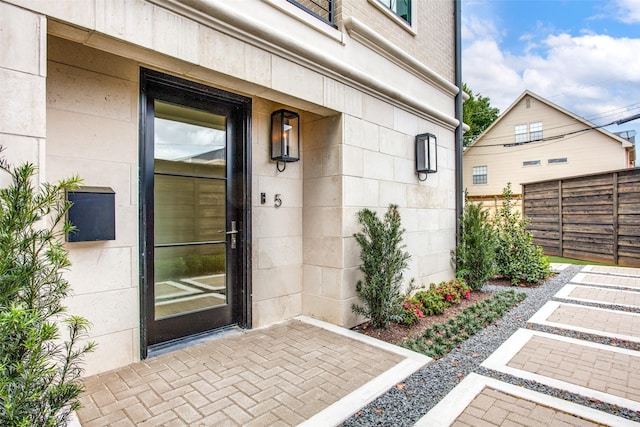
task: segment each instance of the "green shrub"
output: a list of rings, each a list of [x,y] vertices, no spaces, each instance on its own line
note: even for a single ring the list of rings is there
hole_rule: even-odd
[[[456,267],[456,275],[467,283],[473,290],[479,290],[491,278],[496,274],[496,253],[497,237],[496,232],[490,220],[488,211],[482,208],[481,204],[471,203],[465,195],[465,205],[461,221],[460,239],[457,248],[452,253],[452,259]]]
[[[419,291],[412,297],[416,300],[421,304],[423,313],[429,316],[437,315],[443,313],[448,306],[446,302],[443,299],[441,295],[436,292],[434,288],[429,288],[431,289]]]
[[[510,280],[514,285],[523,282],[531,284],[538,284],[545,280],[551,273],[549,263],[540,246],[533,244],[533,236],[526,228],[529,222],[526,218],[522,218],[521,214],[513,208],[511,184],[509,183],[503,191],[504,203],[496,212],[495,222],[498,239],[498,245],[496,249],[496,261],[499,274]]]
[[[363,232],[354,234],[355,238],[361,249],[360,255],[362,262],[360,269],[364,274],[364,280],[358,281],[356,291],[363,305],[352,304],[352,311],[357,314],[362,315],[370,319],[374,327],[385,328],[389,322],[402,322],[402,305],[406,293],[402,291],[402,283],[403,271],[407,266],[410,255],[403,250],[405,246],[401,244],[404,231],[401,227],[401,221],[397,206],[391,204],[384,216],[384,220],[380,220],[374,211],[367,209],[359,211],[357,217],[359,222],[363,227]]]
[[[13,169],[0,159],[0,169],[10,175],[13,183],[8,187],[0,190],[0,292],[0,426],[66,426],[69,413],[79,407],[78,398],[83,389],[79,380],[83,355],[94,348],[93,343],[78,345],[89,325],[86,320],[76,316],[65,316],[63,302],[69,293],[69,285],[61,273],[70,266],[67,252],[62,243],[62,236],[73,228],[63,220],[71,204],[65,200],[65,191],[76,187],[80,182],[77,177],[54,184],[45,184],[37,191],[32,185],[36,171],[34,165],[26,164]],[[63,342],[58,329],[64,324],[69,332],[68,341]]]

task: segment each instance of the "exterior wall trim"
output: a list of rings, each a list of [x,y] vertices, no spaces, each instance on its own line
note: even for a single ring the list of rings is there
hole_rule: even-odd
[[[329,74],[332,78],[349,85],[357,84],[358,89],[383,99],[391,104],[412,112],[425,119],[437,122],[450,130],[456,128],[460,123],[457,119],[436,109],[429,105],[376,79],[369,76],[357,69],[333,58],[329,54],[312,49],[300,44],[294,39],[274,32],[261,22],[239,14],[218,1],[212,0],[148,0],[152,3],[173,11],[210,27],[290,60],[297,60],[303,66],[318,71],[319,67],[322,74]],[[445,91],[452,94],[457,93],[458,89],[453,85],[455,92]],[[375,90],[372,94],[371,88]]]
[[[456,95],[459,91],[458,87],[446,80],[430,68],[393,44],[356,18],[351,17],[347,17],[344,21],[345,28],[352,37],[383,56],[387,59],[426,82],[436,86],[451,95]]]

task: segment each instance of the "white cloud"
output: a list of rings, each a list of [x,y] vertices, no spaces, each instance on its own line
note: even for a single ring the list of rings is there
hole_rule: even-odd
[[[493,39],[499,39],[499,33],[493,21],[488,19],[484,19],[477,16],[472,16],[468,18],[463,16],[462,35],[462,40],[475,40],[488,38]]]
[[[470,18],[463,21],[463,25],[467,25],[467,39],[464,39],[463,62],[463,79],[473,91],[490,98],[492,105],[504,110],[525,90],[530,90],[579,115],[595,119],[600,115],[618,108],[618,116],[603,118],[611,121],[629,114],[619,107],[636,104],[634,114],[640,110],[640,38],[619,38],[591,32],[575,36],[565,33],[556,33],[523,48],[522,52],[508,52],[500,49],[501,32],[494,22]],[[640,0],[617,0],[621,8],[623,4],[637,13],[640,21]],[[535,39],[530,35],[525,35],[529,41]],[[485,28],[484,33],[478,26]]]
[[[616,0],[616,5],[619,9],[617,18],[624,23],[636,23],[640,22],[640,0]]]

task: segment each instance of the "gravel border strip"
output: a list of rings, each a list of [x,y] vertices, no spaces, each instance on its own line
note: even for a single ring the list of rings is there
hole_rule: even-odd
[[[578,273],[584,266],[569,266],[541,286],[529,288],[510,288],[527,294],[527,298],[508,312],[499,320],[468,339],[444,357],[431,363],[404,380],[403,386],[392,388],[344,422],[343,426],[412,426],[425,414],[442,399],[468,374],[473,372],[573,402],[635,421],[640,423],[640,414],[625,408],[592,400],[579,395],[484,368],[479,365],[519,328],[529,328],[611,345],[612,340],[608,338],[545,326],[528,324],[528,319],[549,300],[555,300],[554,295]],[[498,286],[486,286],[481,290],[495,292],[506,288]],[[623,346],[636,350],[633,343],[623,343],[616,341],[617,346]],[[602,305],[606,308],[611,305]]]

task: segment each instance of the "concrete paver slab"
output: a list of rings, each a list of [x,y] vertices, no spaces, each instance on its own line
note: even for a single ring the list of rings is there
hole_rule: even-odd
[[[640,277],[640,268],[625,267],[607,266],[603,266],[587,265],[580,271],[585,272],[599,273],[603,274],[624,276],[633,277]]]
[[[146,426],[171,425],[294,425],[320,421],[328,425],[338,423],[430,361],[428,357],[322,322],[302,317],[281,324],[205,342],[157,356],[117,370],[84,379],[86,392],[81,399],[82,407],[77,414],[83,426],[126,425]]]
[[[562,263],[550,263],[550,267],[552,272],[554,272],[558,273],[564,270],[570,266],[572,264]]]
[[[578,273],[571,281],[571,283],[593,285],[598,286],[619,288],[626,289],[624,288],[633,289],[640,289],[640,277],[619,275],[619,276],[601,274],[587,273]]]
[[[627,307],[640,307],[640,292],[636,291],[627,291],[615,288],[603,288],[591,286],[584,286],[571,284],[567,284],[554,296],[558,298],[595,303],[609,304]]]
[[[600,344],[531,330],[519,329],[490,356],[483,362],[481,366],[522,378],[536,381],[543,384],[621,406],[636,411],[640,411],[640,352]]]
[[[544,325],[613,338],[636,342],[640,342],[640,314],[580,305],[549,301],[530,318],[529,322]]]
[[[471,426],[495,426],[510,425],[533,426],[609,426],[613,425],[624,426],[638,426],[634,422],[603,412],[491,378],[472,373],[467,376],[459,385],[414,425],[418,427]]]

